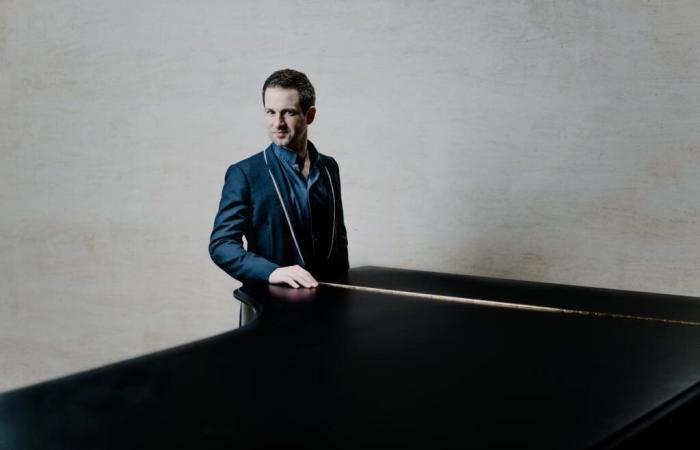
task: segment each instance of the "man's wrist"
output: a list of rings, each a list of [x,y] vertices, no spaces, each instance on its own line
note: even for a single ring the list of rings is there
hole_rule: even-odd
[[[281,266],[271,263],[271,267],[268,273],[266,279],[269,284],[270,280],[270,279],[273,273],[281,267]]]

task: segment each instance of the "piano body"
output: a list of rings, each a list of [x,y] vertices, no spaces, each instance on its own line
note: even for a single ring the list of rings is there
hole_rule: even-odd
[[[241,328],[197,342],[39,384],[0,394],[0,450],[87,449],[375,448],[635,448],[642,444],[672,448],[694,434],[700,411],[700,298],[675,296],[363,266],[313,290],[246,284],[234,294],[257,310],[255,319]]]

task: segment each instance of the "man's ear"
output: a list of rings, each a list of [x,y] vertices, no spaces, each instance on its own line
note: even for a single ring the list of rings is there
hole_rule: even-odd
[[[307,111],[306,114],[306,123],[307,125],[312,123],[314,119],[316,114],[316,110],[315,106],[310,106]]]

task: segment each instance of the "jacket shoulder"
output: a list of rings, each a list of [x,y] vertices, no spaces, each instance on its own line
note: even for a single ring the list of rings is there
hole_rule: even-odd
[[[322,159],[322,160],[327,166],[333,170],[338,171],[339,167],[337,161],[331,156],[324,154],[319,153],[319,155]]]
[[[231,165],[231,168],[235,167],[239,169],[245,173],[250,173],[265,169],[266,167],[265,158],[264,160],[263,152],[257,152],[257,153],[242,160],[236,163]]]

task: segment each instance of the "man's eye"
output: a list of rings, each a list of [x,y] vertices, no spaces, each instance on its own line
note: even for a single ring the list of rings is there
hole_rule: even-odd
[[[296,112],[292,111],[288,111],[287,110],[286,115],[291,116],[295,116],[296,114]]]

